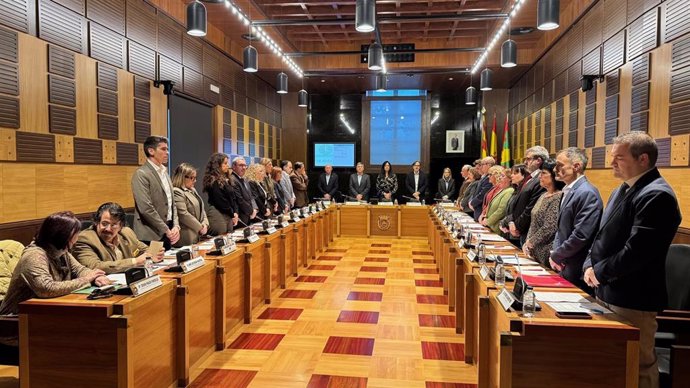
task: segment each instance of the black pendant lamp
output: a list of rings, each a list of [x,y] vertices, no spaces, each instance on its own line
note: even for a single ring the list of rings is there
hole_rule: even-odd
[[[383,50],[382,46],[377,42],[375,42],[369,46],[368,53],[368,69],[374,71],[380,71],[383,67]]]
[[[550,30],[555,29],[559,27],[560,1],[558,0],[538,0],[537,21],[537,25],[538,29],[543,30]]]
[[[386,75],[382,74],[380,74],[376,76],[376,91],[381,92],[383,92],[387,90],[387,80]]]
[[[477,91],[475,87],[471,86],[470,86],[466,89],[465,96],[465,104],[468,105],[476,105],[477,101]]]
[[[252,73],[258,71],[258,53],[256,49],[250,44],[250,45],[244,48],[243,55],[244,71]]]
[[[288,93],[288,76],[284,72],[280,72],[277,76],[277,88],[276,92],[279,94],[284,94]]]
[[[490,69],[486,68],[481,72],[480,77],[480,90],[484,91],[488,91],[492,90],[492,81],[493,71]]]
[[[517,64],[517,43],[513,40],[509,39],[504,41],[501,48],[501,66],[505,68],[515,67]]]
[[[189,3],[186,10],[187,15],[187,34],[197,37],[201,37],[206,36],[207,30],[207,12],[205,7],[200,1],[194,1]]]
[[[307,107],[308,103],[308,94],[306,90],[302,89],[298,92],[298,107]]]
[[[370,32],[374,31],[375,27],[375,0],[357,0],[356,4],[355,27],[358,32]]]

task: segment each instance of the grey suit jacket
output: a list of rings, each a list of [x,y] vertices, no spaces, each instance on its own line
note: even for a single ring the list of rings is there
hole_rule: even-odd
[[[561,274],[565,279],[587,291],[591,291],[582,280],[582,267],[595,236],[598,230],[603,208],[603,202],[597,189],[583,176],[566,195],[560,208],[556,234],[554,239],[551,259],[555,262],[565,266]]]
[[[203,225],[209,225],[203,200],[198,194],[195,194],[196,190],[192,189],[194,192],[175,187],[173,193],[175,204],[179,218],[180,230],[180,239],[176,245],[183,246],[197,243],[199,239],[199,231]]]
[[[367,174],[362,174],[361,184],[358,184],[358,176],[355,172],[355,174],[350,175],[349,185],[349,189],[350,195],[354,197],[359,194],[361,194],[363,200],[368,200],[371,186],[370,180],[370,176]]]
[[[174,226],[179,226],[177,211],[176,207],[172,204],[168,203],[166,195],[162,185],[165,184],[169,185],[171,194],[173,193],[173,187],[169,177],[167,177],[166,182],[162,182],[157,173],[147,160],[140,168],[136,170],[132,177],[131,184],[135,204],[134,225],[134,231],[138,238],[143,241],[157,241],[161,239],[168,230],[166,220],[168,212],[171,206],[173,213],[172,218]]]

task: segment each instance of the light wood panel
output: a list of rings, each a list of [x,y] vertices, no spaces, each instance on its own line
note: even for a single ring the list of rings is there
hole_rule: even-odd
[[[74,161],[74,150],[73,137],[66,135],[56,135],[55,144],[56,151],[55,154],[56,158],[56,162],[70,163]]]
[[[47,44],[43,41],[25,34],[19,33],[19,65],[20,109],[20,130],[39,133],[48,133],[48,92],[47,71]]]
[[[670,84],[672,49],[672,44],[665,44],[651,52],[651,70],[650,79],[651,83],[649,101],[649,124],[648,133],[655,138],[668,136],[669,112]]]
[[[132,74],[118,68],[118,119],[119,136],[118,140],[122,142],[134,142],[134,101],[132,97],[134,94],[134,78]]]
[[[151,82],[150,89],[151,119],[151,135],[154,135],[167,137],[168,126],[167,122],[168,118],[167,105],[167,96],[164,95],[162,87],[155,88]]]
[[[89,166],[62,164],[53,165],[21,163],[0,163],[3,191],[0,206],[4,211],[0,223],[42,218],[56,211],[70,210],[76,213],[92,212],[101,204],[108,201],[114,201],[125,207],[133,207],[130,183],[131,178],[137,166]]]
[[[11,161],[16,160],[16,131],[13,129],[4,129],[0,128],[0,160],[6,160]]]
[[[629,62],[620,68],[619,76],[620,88],[619,101],[618,99],[619,109],[618,132],[620,134],[626,133],[630,131],[630,117],[632,109],[632,103],[631,99],[632,91],[632,63]]]
[[[606,91],[606,81],[598,83],[596,91],[597,96],[596,107],[595,132],[595,147],[604,146],[605,142],[605,125]]]
[[[77,119],[77,136],[85,138],[98,138],[97,105],[97,78],[96,61],[84,55],[75,54],[76,109]]]

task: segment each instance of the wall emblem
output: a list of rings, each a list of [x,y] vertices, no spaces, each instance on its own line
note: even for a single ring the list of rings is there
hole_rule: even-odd
[[[390,229],[391,227],[391,217],[387,215],[379,215],[377,219],[377,225],[380,231],[386,231]]]

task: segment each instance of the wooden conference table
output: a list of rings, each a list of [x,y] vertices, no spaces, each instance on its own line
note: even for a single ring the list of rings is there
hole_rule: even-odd
[[[470,259],[467,249],[461,247],[444,222],[445,218],[432,210],[429,219],[430,243],[435,255],[439,272],[447,280],[449,293],[449,310],[456,313],[456,331],[465,335],[465,362],[477,365],[479,387],[553,387],[555,383],[559,387],[637,387],[638,371],[639,331],[614,314],[593,315],[592,320],[564,319],[556,317],[555,311],[542,301],[542,310],[537,312],[533,318],[525,318],[512,308],[506,311],[496,299],[499,289],[489,277],[482,276],[481,265]],[[507,242],[486,242],[495,249],[487,249],[487,254],[510,256],[521,252]],[[536,292],[566,292],[589,297],[578,288],[533,287]],[[517,269],[506,264],[507,270],[517,277]],[[506,287],[512,290],[513,282],[506,282]],[[483,233],[491,233],[487,228]]]

